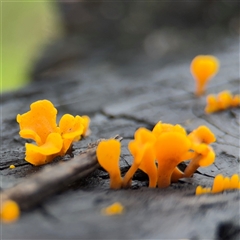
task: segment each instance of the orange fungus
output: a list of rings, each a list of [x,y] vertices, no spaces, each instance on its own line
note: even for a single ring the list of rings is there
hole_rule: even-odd
[[[209,80],[215,75],[217,74],[219,67],[219,62],[217,58],[213,56],[209,55],[197,55],[192,61],[190,67],[191,74],[192,74],[196,82],[196,88],[195,93],[197,96],[201,96],[205,91],[206,85]]]

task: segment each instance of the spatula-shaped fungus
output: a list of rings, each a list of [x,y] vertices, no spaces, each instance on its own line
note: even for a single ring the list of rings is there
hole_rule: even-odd
[[[157,138],[155,148],[156,152],[156,156],[158,164],[158,187],[160,188],[164,188],[169,186],[171,182],[171,177],[174,171],[178,164],[187,159],[188,159],[188,154],[191,146],[191,142],[190,141],[185,134],[184,134],[177,132],[167,132],[163,133]]]
[[[101,166],[109,173],[110,179],[110,188],[115,189],[120,189],[122,185],[122,180],[120,171],[119,166],[120,155],[121,149],[121,145],[119,141],[115,139],[112,139],[108,140],[102,140],[98,145],[96,152],[98,161]]]
[[[54,132],[59,133],[59,128],[57,127],[56,120],[57,110],[51,102],[47,100],[40,100],[35,102],[30,105],[30,111],[27,112],[21,115],[19,113],[17,116],[17,123],[18,121],[20,127],[20,131],[19,133],[22,138],[26,138],[31,139],[35,141],[37,145],[41,145],[45,143],[47,138],[50,133]]]
[[[215,75],[217,74],[219,67],[219,62],[217,58],[213,56],[209,55],[197,55],[192,61],[190,67],[191,74],[192,74],[196,82],[196,88],[195,93],[197,96],[201,96],[205,91],[206,85],[209,80]]]
[[[149,187],[156,187],[157,177],[157,168],[155,162],[155,153],[153,148],[156,139],[152,132],[144,128],[140,128],[135,132],[134,136],[134,140],[129,142],[128,146],[129,150],[133,156],[133,163],[124,177],[123,182],[123,187],[129,187],[131,183],[131,180],[134,174],[137,170],[139,168],[147,174],[149,178]]]
[[[239,175],[238,174],[234,174],[234,176],[233,174],[230,180],[230,189],[235,189],[239,187],[239,181],[240,183]]]
[[[17,121],[20,127],[20,131],[19,133],[21,137],[31,139],[35,141],[36,145],[28,143],[25,144],[26,148],[26,155],[25,160],[29,162],[34,165],[40,165],[45,164],[53,160],[54,157],[59,156],[63,156],[68,150],[71,146],[73,141],[78,141],[82,135],[83,135],[87,132],[89,123],[89,118],[85,116],[83,117],[77,116],[75,117],[69,114],[65,114],[61,119],[58,127],[56,123],[56,119],[57,111],[53,104],[47,100],[40,100],[35,102],[30,105],[30,111],[27,112],[21,115],[19,113],[17,116]]]
[[[195,146],[201,143],[210,144],[216,141],[215,135],[213,133],[207,126],[203,125],[201,125],[196,129],[191,132],[188,136],[190,140],[191,140],[194,146]]]
[[[184,171],[184,177],[191,177],[194,173],[199,167],[206,167],[210,165],[214,162],[215,158],[215,153],[213,149],[209,146],[207,144],[201,143],[203,144],[199,144],[194,150],[194,156]]]
[[[186,135],[186,131],[182,126],[178,124],[174,125],[167,123],[162,123],[160,120],[154,127],[152,131],[156,138],[160,136],[162,134],[168,132],[178,132],[183,134]],[[171,182],[176,182],[181,178],[183,177],[183,172],[180,170],[179,170],[177,166],[176,166],[172,174],[171,178]],[[189,157],[190,159],[190,156]]]
[[[215,136],[207,126],[201,125],[196,129],[191,132],[188,136],[192,143],[191,149],[194,151],[194,155],[184,172],[184,177],[191,177],[198,167],[206,167],[210,165],[214,162],[215,158],[215,154],[214,150],[207,144],[210,144],[216,140]]]
[[[212,190],[211,192],[214,193],[218,193],[223,191],[224,189],[224,176],[221,174],[220,174],[216,176],[213,183]]]
[[[84,124],[85,120],[81,117],[77,115],[75,117],[69,114],[64,114],[66,115],[63,115],[59,122],[59,126],[61,135],[63,139],[63,146],[61,150],[60,155],[64,155],[70,147],[72,143],[72,142],[80,140],[81,136],[83,133],[85,129],[84,128]]]

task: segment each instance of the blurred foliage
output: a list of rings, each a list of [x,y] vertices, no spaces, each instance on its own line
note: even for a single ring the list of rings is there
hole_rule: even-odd
[[[60,36],[62,31],[56,2],[38,1],[31,0],[29,1],[20,2],[14,1],[7,1],[1,2],[1,14],[2,12],[1,21],[1,60],[2,64],[1,83],[1,92],[16,89],[26,84],[29,80],[29,73],[34,63],[34,61],[39,56],[45,45],[53,41],[56,37]]]

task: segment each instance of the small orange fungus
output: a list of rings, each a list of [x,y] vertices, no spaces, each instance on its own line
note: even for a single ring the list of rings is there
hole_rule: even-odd
[[[208,188],[203,188],[200,186],[199,185],[196,189],[196,195],[198,195],[206,193],[218,193],[222,192],[226,190],[236,189],[240,189],[240,179],[238,174],[234,174],[231,178],[227,177],[225,177],[221,174],[218,174],[214,179],[212,189]]]
[[[203,125],[198,127],[188,135],[183,127],[179,125],[174,125],[166,123],[158,122],[155,126],[152,131],[142,127],[136,130],[134,135],[134,139],[128,143],[128,148],[133,157],[133,162],[122,180],[119,167],[120,148],[120,144],[116,139],[105,140],[99,143],[97,150],[97,156],[99,163],[110,175],[110,187],[117,189],[122,187],[126,188],[130,186],[133,177],[138,168],[143,171],[148,175],[149,181],[149,187],[155,188],[157,186],[160,188],[166,188],[173,182],[177,182],[180,178],[187,177],[191,177],[198,167],[206,167],[213,163],[215,159],[215,151],[208,145],[217,140],[209,128]],[[178,167],[180,163],[187,160],[191,160],[183,173]],[[235,176],[233,180],[226,180],[224,184],[229,187],[231,181],[236,185],[238,183]],[[204,189],[199,186],[197,193],[199,194],[212,191],[210,189]]]
[[[191,74],[192,74],[196,82],[196,88],[195,93],[197,96],[201,96],[205,91],[206,85],[209,80],[217,74],[219,67],[219,62],[217,58],[213,56],[209,55],[197,55],[192,61],[190,67]]]
[[[160,120],[155,126],[152,131],[155,136],[158,137],[163,133],[170,132],[178,132],[183,134],[186,135],[186,130],[180,125],[179,124],[175,125],[170,124],[166,123],[162,123]],[[171,180],[171,182],[176,182],[181,178],[183,177],[183,172],[179,170],[177,166],[176,166],[172,173]]]
[[[201,126],[191,132],[188,136],[192,143],[191,149],[194,151],[193,156],[193,157],[184,172],[184,177],[191,177],[197,169],[197,168],[202,167],[206,167],[210,165],[214,162],[215,158],[215,154],[214,150],[207,144],[210,144],[216,140],[215,136],[208,127],[207,127],[203,125]]]
[[[224,176],[221,174],[220,174],[216,176],[213,183],[212,189],[212,193],[216,193],[223,192],[224,188]]]
[[[212,164],[215,160],[215,153],[213,149],[209,146],[207,144],[201,143],[203,144],[199,144],[194,150],[194,156],[184,171],[184,177],[191,177],[194,173],[199,167],[206,167]]]
[[[8,200],[1,203],[0,218],[2,222],[9,223],[15,222],[19,217],[20,215],[20,209],[18,205],[15,201],[9,200]]]
[[[152,132],[145,128],[140,128],[135,132],[134,136],[134,140],[129,142],[128,146],[129,150],[133,156],[134,160],[132,165],[124,177],[123,182],[123,187],[129,187],[132,178],[134,174],[137,170],[138,168],[145,172],[148,175],[149,179],[149,187],[156,187],[157,179],[157,168],[155,162],[155,153],[153,147],[156,139]]]
[[[15,167],[15,165],[10,165],[9,167],[10,169],[14,169]]]
[[[162,133],[158,138],[157,137],[155,151],[156,149],[156,156],[158,164],[158,187],[163,188],[168,187],[170,184],[172,175],[178,164],[188,159],[188,152],[190,149],[191,143],[189,139],[188,139],[186,135],[178,132],[165,132],[167,133]]]
[[[180,125],[179,124],[175,125],[170,124],[166,123],[162,123],[160,120],[154,127],[152,131],[155,136],[157,137],[161,134],[165,132],[178,132],[184,134],[186,134],[186,130]]]
[[[205,112],[207,113],[211,113],[224,110],[229,108],[231,107],[235,107],[240,106],[240,96],[238,95],[232,95],[232,93],[226,90],[221,92],[217,95],[209,94],[206,99],[207,104],[205,108]]]
[[[122,184],[122,180],[120,171],[119,167],[120,153],[121,149],[121,145],[119,141],[115,139],[112,139],[108,140],[104,140],[99,143],[96,152],[98,161],[101,166],[109,173],[110,177],[110,188],[117,189],[121,188]]]
[[[102,209],[101,213],[104,215],[118,215],[123,213],[124,209],[124,208],[120,202],[115,202],[115,203],[103,209]]]
[[[209,144],[210,144],[216,141],[216,139],[214,133],[207,127],[203,125],[201,125],[196,129],[191,132],[188,136],[191,141],[192,141],[194,145],[202,143]]]
[[[61,118],[58,127],[56,122],[57,110],[51,102],[47,100],[40,100],[35,102],[30,105],[30,111],[21,115],[19,113],[17,116],[17,121],[20,127],[20,131],[19,133],[22,138],[32,139],[36,142],[36,146],[35,144],[26,143],[26,155],[25,160],[29,162],[34,165],[40,165],[45,164],[52,161],[54,157],[59,156],[63,156],[68,150],[71,146],[73,141],[78,141],[83,134],[88,130],[89,122],[89,118],[77,116],[75,117],[69,114],[66,114]]]

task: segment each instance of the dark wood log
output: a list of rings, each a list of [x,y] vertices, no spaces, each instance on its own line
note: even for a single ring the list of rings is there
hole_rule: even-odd
[[[95,143],[91,144],[88,150],[64,162],[60,162],[53,165],[47,166],[40,171],[23,181],[17,185],[2,192],[0,196],[1,201],[5,201],[10,199],[15,201],[19,204],[20,208],[25,210],[31,208],[36,205],[40,203],[48,197],[66,189],[68,185],[73,183],[75,181],[87,176],[99,167],[96,154],[96,150],[98,143],[102,140],[100,140]],[[121,140],[120,136],[116,136],[115,139]]]

